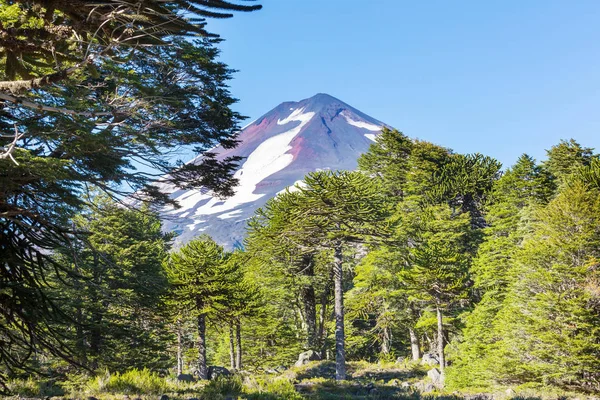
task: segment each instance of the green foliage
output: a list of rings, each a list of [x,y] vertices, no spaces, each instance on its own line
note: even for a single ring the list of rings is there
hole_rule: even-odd
[[[408,161],[413,148],[413,141],[399,131],[389,129],[384,127],[382,131],[375,139],[375,143],[371,144],[369,150],[360,157],[358,161],[358,168],[382,180],[385,192],[390,196],[400,197],[404,194],[405,186],[410,167]]]
[[[177,251],[170,254],[169,259],[164,265],[172,287],[171,293],[175,309],[189,311],[194,315],[205,314],[216,317],[226,309],[228,296],[236,278],[236,268],[234,264],[228,262],[228,254],[208,236],[202,236],[188,243]]]
[[[56,385],[55,381],[42,380],[31,377],[24,379],[14,379],[7,382],[7,387],[10,392],[11,393],[20,397],[37,397],[41,398],[57,396],[61,396],[65,394],[61,387]]]
[[[233,396],[237,396],[241,394],[244,388],[240,377],[235,376],[233,377],[219,377],[216,379],[210,381],[203,389],[201,395],[201,400],[224,400]]]
[[[97,377],[88,385],[88,391],[93,394],[100,393],[127,394],[157,394],[165,392],[167,387],[165,380],[154,373],[147,369],[137,370],[139,369],[134,369],[121,373],[117,372],[112,374],[107,373]]]
[[[167,153],[184,146],[200,153],[219,145],[229,148],[234,146],[241,116],[230,108],[235,101],[225,85],[234,72],[218,60],[217,39],[204,30],[206,17],[230,17],[229,11],[251,11],[261,7],[214,0],[198,6],[197,2],[181,1],[168,4],[153,0],[146,2],[143,7],[120,1],[107,1],[97,4],[81,0],[56,2],[0,1],[1,60],[0,85],[4,104],[0,119],[0,184],[1,190],[0,246],[3,250],[0,278],[11,289],[5,291],[0,318],[1,362],[9,368],[22,367],[29,361],[27,355],[44,350],[71,361],[71,349],[64,346],[60,333],[52,328],[61,317],[60,302],[46,295],[47,280],[73,280],[73,271],[51,259],[52,254],[85,238],[85,232],[72,231],[71,218],[89,204],[89,192],[98,188],[114,198],[130,197],[157,203],[167,202],[169,198],[154,185],[155,177],[165,174],[165,184],[181,188],[208,187],[220,194],[231,194],[235,181],[231,176],[239,158],[219,160],[207,152],[202,162],[185,165]],[[189,33],[199,35],[195,40],[188,40]]]
[[[468,368],[467,363],[478,359],[472,355],[478,353],[481,359],[473,366],[470,374],[475,384],[506,383],[533,383],[585,390],[599,390],[596,382],[600,349],[598,345],[599,325],[597,261],[598,255],[600,206],[598,190],[577,181],[565,186],[546,207],[540,207],[535,211],[530,230],[514,257],[514,265],[510,272],[510,281],[498,309],[492,309],[487,322],[487,340],[474,340],[473,332],[466,335],[452,380],[464,385],[468,383],[461,378]],[[498,304],[483,300],[473,314],[482,314],[489,305]],[[473,317],[470,330],[476,332],[481,320]],[[473,351],[467,351],[472,342],[477,346]]]
[[[165,368],[169,360],[166,353],[165,314],[159,310],[165,307],[162,298],[167,289],[167,281],[162,265],[170,246],[171,234],[163,234],[161,222],[157,214],[142,206],[141,211],[129,210],[103,198],[97,198],[93,209],[77,217],[73,224],[78,229],[90,232],[84,241],[74,242],[72,247],[55,256],[56,263],[72,268],[68,281],[56,280],[48,292],[51,297],[64,296],[63,309],[76,324],[75,328],[59,325],[56,329],[65,329],[68,336],[68,345],[73,351],[73,356],[78,363],[89,368],[104,367],[119,371],[134,367]]]
[[[544,168],[549,172],[556,181],[559,186],[565,184],[569,179],[579,168],[587,166],[594,160],[598,160],[598,155],[594,155],[592,148],[583,147],[573,139],[567,140],[563,140],[558,144],[547,150],[547,159],[543,164]]]

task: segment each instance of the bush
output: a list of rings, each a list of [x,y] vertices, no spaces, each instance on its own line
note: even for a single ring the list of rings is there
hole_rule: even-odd
[[[229,377],[221,377],[221,376],[216,379],[208,382],[202,391],[201,398],[203,400],[219,400],[231,395],[236,396],[242,393],[243,389],[241,378],[237,376]]]
[[[104,393],[123,394],[156,394],[164,392],[168,389],[166,381],[157,374],[147,369],[140,370],[134,369],[121,374],[119,373],[110,374],[107,370],[103,375],[96,376],[87,386],[87,392],[94,394]]]
[[[294,385],[287,379],[283,378],[263,378],[265,379],[256,378],[248,381],[245,386],[247,395],[244,397],[250,400],[302,400],[303,398],[300,394],[296,392]]]
[[[44,397],[61,396],[65,394],[63,390],[52,381],[44,380],[35,380],[31,377],[27,379],[18,379],[12,380],[7,383],[7,387],[10,393],[17,395],[20,397]]]

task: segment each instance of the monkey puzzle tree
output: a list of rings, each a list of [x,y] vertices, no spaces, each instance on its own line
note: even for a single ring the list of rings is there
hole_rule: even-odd
[[[443,379],[445,371],[445,336],[443,324],[443,315],[468,295],[467,288],[470,256],[467,249],[471,227],[468,213],[456,214],[446,205],[431,205],[414,209],[404,210],[398,231],[399,241],[403,241],[405,269],[399,273],[399,277],[409,298],[433,309],[437,318],[437,341],[440,369]]]
[[[191,241],[176,252],[172,253],[165,265],[168,277],[172,286],[171,293],[171,303],[175,310],[183,309],[196,318],[198,338],[198,374],[201,379],[208,379],[208,370],[206,362],[206,327],[207,317],[224,319],[228,308],[228,301],[234,290],[237,267],[234,263],[228,262],[228,254],[208,236],[203,236]]]
[[[0,2],[0,56],[4,61],[0,79],[0,100],[4,103],[0,115],[0,282],[0,341],[24,354],[45,350],[69,359],[69,351],[56,340],[57,334],[48,330],[52,320],[61,316],[57,302],[47,298],[43,289],[48,274],[64,275],[71,272],[50,257],[51,253],[71,246],[73,236],[83,233],[73,229],[69,219],[88,202],[87,191],[96,187],[116,198],[131,196],[159,203],[169,200],[152,182],[163,175],[165,186],[185,188],[205,186],[222,195],[230,194],[235,181],[230,177],[238,159],[218,159],[206,150],[218,145],[229,148],[236,144],[235,136],[241,117],[229,107],[235,102],[225,86],[233,71],[217,60],[216,39],[205,30],[205,17],[228,17],[231,10],[250,11],[260,6],[237,4],[223,0],[166,2],[155,0],[143,2],[113,1],[15,1]],[[192,148],[204,156],[196,163],[184,164],[173,151],[182,147]],[[13,354],[0,360],[9,369],[22,366],[26,358]],[[23,336],[13,335],[15,329]]]
[[[343,290],[343,260],[342,253],[345,247],[351,244],[363,243],[385,234],[386,205],[379,186],[363,173],[342,171],[334,172],[322,171],[308,174],[304,180],[305,185],[294,192],[287,192],[274,199],[270,207],[283,205],[284,212],[273,215],[277,222],[271,229],[270,237],[274,242],[292,246],[307,254],[313,254],[317,251],[324,250],[331,252],[333,256],[332,267],[334,282],[335,316],[336,380],[342,380],[346,378]]]

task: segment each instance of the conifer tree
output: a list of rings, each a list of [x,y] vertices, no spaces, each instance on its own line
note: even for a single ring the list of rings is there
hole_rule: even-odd
[[[336,357],[336,380],[346,379],[345,357],[344,310],[343,299],[344,295],[343,282],[343,247],[354,242],[360,242],[384,235],[383,223],[386,216],[385,198],[381,194],[379,188],[368,177],[361,173],[340,171],[335,173],[327,172],[319,172],[308,174],[304,179],[306,186],[301,188],[292,212],[294,224],[293,231],[285,233],[294,241],[299,235],[303,240],[310,238],[313,246],[327,249],[333,252],[333,261],[332,265],[334,282]],[[294,232],[296,227],[302,229],[300,235]]]
[[[175,252],[171,254],[165,266],[172,287],[171,292],[171,299],[172,305],[175,310],[183,309],[196,318],[198,358],[198,374],[201,379],[208,379],[208,372],[206,354],[206,329],[207,319],[225,320],[228,310],[228,300],[232,296],[237,270],[237,264],[228,262],[228,254],[208,236],[202,236],[193,240]]]
[[[486,221],[489,226],[484,229],[485,236],[471,267],[471,275],[474,282],[475,300],[480,300],[473,310],[465,319],[466,323],[460,343],[452,356],[453,366],[449,371],[449,384],[457,386],[466,381],[471,385],[485,385],[489,382],[488,369],[481,364],[490,361],[485,355],[489,351],[489,347],[495,340],[492,329],[492,323],[505,298],[507,288],[513,278],[512,269],[516,261],[515,257],[527,231],[527,221],[534,206],[546,204],[552,195],[554,186],[551,176],[528,155],[522,155],[514,166],[507,170],[495,184],[491,195],[492,203],[486,214]]]
[[[470,257],[467,248],[471,229],[469,213],[455,214],[448,205],[432,205],[412,210],[407,209],[399,226],[399,236],[404,240],[406,267],[400,274],[400,279],[411,299],[421,303],[435,311],[437,322],[437,349],[443,381],[445,374],[445,348],[444,314],[461,305],[461,300],[467,297],[469,261]]]
[[[407,176],[410,168],[409,160],[413,147],[413,141],[402,133],[396,130],[391,130],[384,127],[379,135],[376,136],[375,143],[372,144],[367,152],[360,156],[358,163],[359,169],[378,178],[383,182],[382,185],[387,195],[396,197],[400,199],[404,193]]]
[[[240,116],[229,108],[234,101],[225,85],[232,71],[216,60],[218,39],[205,30],[206,17],[230,17],[232,11],[251,11],[261,7],[255,4],[241,4],[222,0],[165,2],[152,0],[143,3],[123,1],[40,1],[4,1],[0,18],[0,55],[4,62],[0,74],[0,100],[4,103],[0,118],[0,242],[3,251],[0,279],[15,290],[7,292],[6,307],[0,310],[0,323],[22,331],[23,341],[13,335],[0,338],[10,346],[17,343],[32,350],[31,343],[68,358],[68,349],[58,345],[48,327],[60,314],[58,305],[44,295],[45,280],[63,278],[72,271],[51,259],[50,254],[73,243],[70,219],[88,203],[86,192],[97,187],[117,200],[129,195],[145,201],[166,202],[169,198],[151,182],[164,175],[166,187],[187,188],[205,186],[221,194],[230,194],[235,181],[230,177],[238,159],[219,160],[208,152],[198,162],[185,165],[168,152],[186,145],[200,153],[220,144],[227,148],[234,147]],[[25,357],[7,357],[0,361],[12,368],[21,364]],[[17,309],[17,304],[31,304],[27,313]]]
[[[558,187],[568,181],[572,174],[582,167],[588,166],[594,159],[598,159],[598,155],[593,154],[593,149],[581,146],[578,142],[573,139],[561,140],[559,144],[551,147],[547,152],[547,160],[543,161],[543,166],[554,178]]]
[[[124,208],[102,196],[94,200],[94,208],[78,216],[74,221],[75,228],[91,233],[71,247],[54,256],[56,261],[71,268],[73,272],[65,282],[56,279],[47,294],[55,299],[62,299],[64,312],[75,324],[66,319],[67,328],[59,324],[56,329],[65,329],[72,337],[67,343],[73,350],[73,356],[80,365],[91,369],[106,368],[113,370],[123,370],[127,368],[165,368],[168,364],[165,331],[165,315],[160,311],[164,306],[162,298],[167,289],[167,281],[162,265],[170,246],[172,235],[163,233],[160,218],[145,205],[140,211]]]
[[[531,234],[527,236],[517,256],[516,268],[502,308],[495,319],[493,327],[498,339],[493,345],[487,356],[496,360],[489,372],[495,382],[534,382],[590,390],[599,390],[600,330],[600,312],[598,292],[598,267],[600,236],[598,229],[600,214],[600,194],[597,189],[576,180],[570,182],[547,206],[536,211]]]
[[[343,288],[343,248],[352,243],[360,243],[384,233],[383,224],[386,213],[384,199],[377,185],[363,173],[342,171],[332,172],[322,171],[308,174],[304,179],[305,185],[294,192],[287,191],[274,199],[269,205],[269,209],[278,208],[286,211],[272,214],[272,224],[265,224],[264,218],[269,218],[267,214],[254,220],[251,224],[250,239],[252,239],[252,231],[260,230],[262,225],[268,227],[267,231],[274,243],[281,243],[284,248],[295,248],[307,254],[315,254],[321,251],[331,252],[333,256],[331,268],[334,281],[336,356],[336,380],[345,380],[345,350]]]

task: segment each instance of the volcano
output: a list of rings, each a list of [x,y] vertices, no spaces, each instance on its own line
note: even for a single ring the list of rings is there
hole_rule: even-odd
[[[208,234],[218,243],[230,249],[242,246],[246,231],[247,220],[271,198],[293,185],[300,184],[307,173],[320,170],[356,170],[358,157],[367,150],[385,124],[327,94],[319,94],[297,102],[284,102],[245,127],[239,134],[240,143],[236,148],[226,150],[218,147],[212,150],[221,157],[236,156],[244,157],[234,175],[240,181],[233,196],[225,199],[216,198],[207,190],[177,190],[169,195],[180,204],[180,208],[165,208],[163,212],[164,230],[177,232],[176,245],[180,245],[201,234]]]

